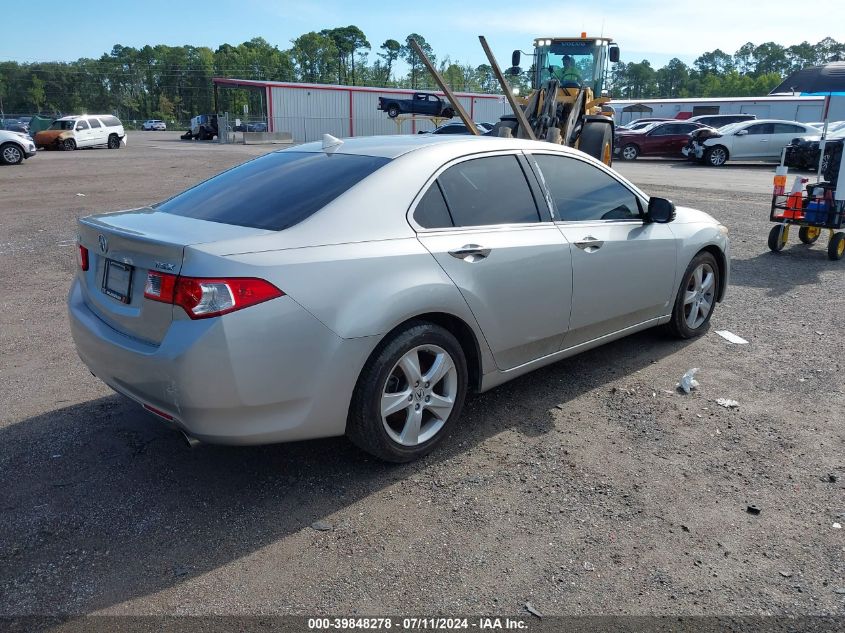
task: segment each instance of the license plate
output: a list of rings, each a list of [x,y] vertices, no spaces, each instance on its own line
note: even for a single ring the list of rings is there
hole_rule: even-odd
[[[103,292],[121,302],[127,304],[130,302],[131,283],[133,267],[113,260],[106,260],[103,283]]]

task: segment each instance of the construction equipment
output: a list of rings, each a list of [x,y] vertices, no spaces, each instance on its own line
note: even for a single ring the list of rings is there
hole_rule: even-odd
[[[589,38],[583,32],[580,38],[539,38],[534,41],[533,63],[530,71],[532,76],[532,92],[525,98],[516,98],[483,35],[479,38],[495,75],[514,114],[503,116],[494,128],[493,135],[542,140],[578,148],[608,165],[613,161],[614,119],[605,113],[602,106],[609,101],[603,90],[608,61],[615,64],[619,59],[619,47],[609,37]],[[475,130],[470,120],[437,71],[413,40],[414,49],[451,102],[469,130]],[[517,50],[512,54],[512,66],[507,72],[515,76],[520,74],[521,51]]]

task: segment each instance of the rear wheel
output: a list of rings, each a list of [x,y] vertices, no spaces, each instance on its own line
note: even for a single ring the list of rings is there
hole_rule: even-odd
[[[350,407],[347,425],[347,436],[360,448],[386,461],[406,462],[427,454],[441,441],[461,412],[467,388],[467,368],[465,356],[459,343],[449,331],[430,323],[418,322],[394,334],[377,348],[361,372]]]
[[[0,147],[0,161],[5,164],[10,165],[15,165],[21,163],[24,156],[23,152],[19,146],[13,143],[6,143]]]
[[[686,270],[677,295],[671,319],[668,326],[673,334],[681,338],[691,338],[699,336],[707,330],[715,306],[717,293],[719,286],[719,269],[714,256],[708,252],[700,252],[690,263]]]
[[[802,243],[810,245],[816,242],[821,234],[821,229],[814,226],[802,226],[799,230],[799,239]]]
[[[387,112],[389,117],[391,118],[395,118],[399,115],[400,111],[398,106],[394,104],[393,104],[388,107],[388,111]]]
[[[451,108],[446,108],[442,111],[442,115],[447,118],[453,118],[455,115],[455,111]]]
[[[600,161],[609,166],[612,164],[613,146],[613,138],[611,125],[605,123],[593,121],[588,121],[585,124],[581,133],[579,143],[579,149]]]
[[[621,151],[621,157],[625,160],[635,160],[639,155],[639,149],[636,145],[632,144],[628,144],[623,147]]]
[[[840,260],[845,254],[845,232],[836,232],[831,238],[828,245],[828,257],[832,260]]]
[[[768,246],[772,252],[777,252],[782,251],[788,241],[788,228],[782,224],[776,224],[770,231],[768,238]]]
[[[108,149],[120,149],[120,138],[115,134],[111,134],[108,139]]]
[[[77,147],[74,139],[69,138],[64,140],[60,144],[60,148],[64,151],[74,151]]]
[[[719,146],[706,149],[704,156],[704,162],[709,165],[716,167],[724,165],[728,158],[728,153],[725,147]]]

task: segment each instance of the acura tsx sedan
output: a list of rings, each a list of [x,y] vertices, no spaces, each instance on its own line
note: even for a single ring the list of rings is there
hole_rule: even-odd
[[[69,294],[70,325],[80,358],[97,377],[197,442],[254,444],[346,435],[359,446],[384,460],[407,461],[431,451],[458,421],[467,391],[482,392],[537,368],[629,334],[661,324],[684,339],[702,335],[729,282],[728,230],[707,214],[652,197],[583,152],[547,143],[489,137],[417,135],[325,140],[263,155],[151,207],[84,217],[79,222],[78,269]]]

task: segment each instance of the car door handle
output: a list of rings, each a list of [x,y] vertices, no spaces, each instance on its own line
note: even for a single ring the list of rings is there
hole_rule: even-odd
[[[487,257],[490,253],[492,249],[482,247],[476,244],[467,244],[460,248],[449,251],[449,254],[454,257],[472,263],[479,261]]]
[[[577,247],[589,253],[594,252],[603,246],[604,241],[600,240],[591,236],[588,236],[582,239],[584,240],[573,242]]]

